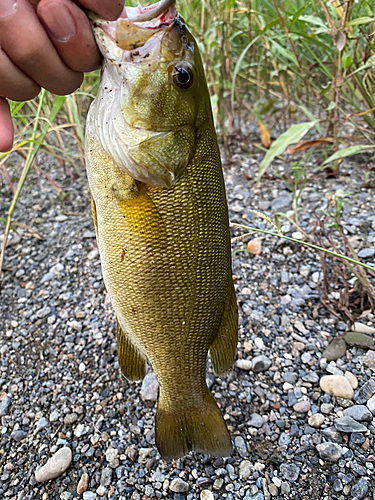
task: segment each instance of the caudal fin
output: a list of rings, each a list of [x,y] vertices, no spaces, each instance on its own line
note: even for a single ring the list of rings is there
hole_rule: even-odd
[[[207,390],[207,396],[201,407],[185,408],[174,409],[172,412],[163,402],[163,397],[161,392],[160,396],[156,418],[155,433],[156,444],[161,457],[166,460],[176,459],[186,454],[190,451],[200,452],[217,456],[230,456],[232,452],[232,445],[230,436],[220,411],[212,395]]]

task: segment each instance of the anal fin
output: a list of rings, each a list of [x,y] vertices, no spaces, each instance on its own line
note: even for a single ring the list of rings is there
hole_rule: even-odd
[[[238,316],[236,298],[232,279],[229,284],[229,288],[223,315],[221,324],[217,335],[210,347],[211,359],[214,371],[218,375],[222,375],[231,370],[233,365],[236,353],[238,337]]]
[[[129,380],[141,380],[145,377],[146,359],[131,341],[128,334],[122,330],[117,320],[117,335],[118,357],[121,370],[125,377]]]

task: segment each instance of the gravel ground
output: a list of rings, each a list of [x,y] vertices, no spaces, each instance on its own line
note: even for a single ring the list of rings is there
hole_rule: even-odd
[[[207,380],[231,432],[235,450],[232,457],[224,459],[193,454],[171,463],[161,460],[154,445],[154,424],[157,384],[151,371],[143,383],[129,383],[120,374],[117,358],[114,317],[102,279],[85,178],[72,180],[54,159],[43,157],[38,162],[68,194],[63,206],[49,182],[32,172],[13,219],[34,229],[17,227],[19,235],[13,235],[5,259],[6,272],[0,302],[0,498],[15,500],[125,499],[144,500],[165,498],[176,500],[248,499],[257,500],[282,499],[375,499],[375,397],[375,351],[337,342],[336,362],[322,357],[329,342],[345,333],[349,326],[320,305],[317,284],[321,278],[319,257],[313,252],[277,238],[261,237],[262,251],[258,256],[244,251],[243,241],[234,242],[233,269],[240,314],[238,357],[234,370],[225,378],[216,378],[209,365]],[[343,164],[340,178],[308,182],[301,196],[299,211],[301,223],[307,229],[317,208],[326,208],[329,194],[350,193],[342,219],[353,244],[369,265],[375,261],[375,208],[374,189],[362,187],[364,172],[353,162]],[[250,156],[239,149],[225,165],[231,221],[266,227],[250,210],[258,210],[268,215],[292,209],[292,197],[280,179],[267,178],[258,188],[254,182],[260,157]],[[360,319],[357,328],[367,335],[366,342],[371,345],[375,317],[370,314]],[[0,190],[0,216],[5,216],[11,198],[5,183]],[[289,236],[294,231],[287,222],[282,231]]]

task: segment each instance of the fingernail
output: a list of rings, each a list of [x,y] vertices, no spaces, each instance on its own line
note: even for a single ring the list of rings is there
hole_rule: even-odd
[[[57,41],[63,43],[67,42],[76,35],[77,31],[75,21],[67,7],[58,3],[47,3],[38,10],[38,14],[42,19],[43,22],[53,38]]]
[[[14,0],[0,0],[0,18],[6,18],[11,16],[15,14],[17,10],[17,2]]]

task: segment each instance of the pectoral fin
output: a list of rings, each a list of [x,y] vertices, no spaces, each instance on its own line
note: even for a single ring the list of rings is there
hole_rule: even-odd
[[[95,228],[96,236],[98,242],[98,229],[97,214],[95,202],[91,193],[91,203],[92,215]]]
[[[238,319],[237,306],[234,288],[232,280],[231,280],[222,320],[218,333],[210,348],[211,359],[214,370],[217,375],[222,375],[231,370],[235,359],[238,337]]]
[[[142,380],[145,375],[145,369],[146,359],[131,341],[128,334],[122,330],[117,320],[117,334],[118,356],[121,371],[128,380]]]

